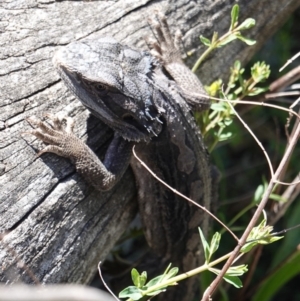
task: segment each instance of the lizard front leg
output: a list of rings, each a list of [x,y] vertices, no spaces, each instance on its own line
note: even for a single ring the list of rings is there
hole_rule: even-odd
[[[24,133],[33,135],[44,142],[48,144],[45,148],[38,153],[38,157],[44,153],[50,152],[70,159],[75,165],[77,171],[90,183],[98,190],[107,190],[111,189],[124,173],[128,166],[131,156],[132,143],[125,140],[116,134],[107,151],[104,161],[102,163],[91,149],[73,133],[74,123],[70,117],[60,117],[50,114],[45,114],[52,122],[51,126],[32,116],[26,120],[36,129]]]
[[[174,80],[181,88],[183,93],[183,96],[192,109],[196,111],[201,111],[209,109],[210,105],[210,101],[202,84],[196,75],[186,66],[182,60],[179,47],[181,40],[181,35],[178,31],[173,38],[170,32],[165,16],[158,12],[154,20],[150,19],[149,23],[156,37],[156,41],[148,41],[148,45],[151,49],[151,53],[160,61],[165,69]]]

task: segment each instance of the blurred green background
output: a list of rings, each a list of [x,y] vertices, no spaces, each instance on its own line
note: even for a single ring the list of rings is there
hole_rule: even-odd
[[[223,283],[222,292],[216,299],[221,300],[257,300],[261,301],[272,300],[300,300],[300,228],[287,232],[282,240],[255,250],[249,255],[244,257],[249,265],[255,266],[254,270],[245,274],[242,278],[245,288],[238,290]],[[269,167],[262,151],[241,123],[235,118],[234,123],[230,126],[234,136],[228,141],[219,144],[212,154],[213,160],[223,175],[220,184],[218,216],[227,223],[242,210],[251,203],[255,191],[260,184],[270,179]],[[268,153],[275,170],[281,159],[287,143],[287,138],[285,132],[285,126],[288,114],[282,111],[259,106],[236,106],[236,108],[259,139]],[[300,50],[300,8],[289,19],[286,23],[265,45],[246,67],[245,74],[249,73],[250,68],[256,61],[264,61],[271,67],[271,75],[266,84],[268,85],[281,76],[299,65],[300,57],[279,74],[279,69]],[[274,226],[274,231],[280,231],[300,223],[300,197],[298,196],[282,218]],[[294,152],[283,181],[288,182],[292,181],[300,170],[300,149],[299,144]],[[255,206],[230,227],[236,234],[240,235],[252,216],[255,209]],[[223,234],[219,254],[227,254],[235,245],[235,241],[227,234]],[[272,103],[288,107],[295,101],[297,97],[276,98]],[[266,209],[268,215],[273,216],[278,204],[274,201],[270,200]],[[288,187],[282,185],[276,192],[281,193]],[[207,282],[211,281],[211,276],[206,274]],[[219,225],[215,225],[215,231],[219,230]],[[289,129],[293,128],[294,119]],[[299,111],[299,106],[294,110]]]

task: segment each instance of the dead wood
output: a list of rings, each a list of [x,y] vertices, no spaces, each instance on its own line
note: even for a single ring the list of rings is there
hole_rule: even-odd
[[[42,112],[66,112],[76,120],[76,133],[87,141],[89,145],[100,153],[105,149],[112,133],[100,122],[88,117],[88,113],[63,85],[51,62],[52,55],[59,47],[75,40],[98,35],[110,35],[123,42],[145,50],[144,36],[151,33],[146,21],[156,8],[165,12],[172,30],[181,29],[186,50],[195,53],[187,60],[190,65],[205,48],[200,45],[199,34],[210,38],[214,30],[224,34],[230,23],[230,10],[235,1],[182,1],[152,1],[148,0],[130,1],[76,1],[20,0],[10,1],[1,1],[0,10],[0,107],[0,203],[0,218],[1,230],[7,232],[0,247],[1,281],[7,283],[23,281],[30,284],[33,280],[21,265],[23,261],[41,283],[60,283],[65,282],[88,283],[94,274],[99,260],[103,260],[136,214],[136,193],[135,182],[130,170],[113,190],[101,193],[94,190],[78,175],[69,161],[51,154],[44,155],[40,158],[35,158],[37,150],[42,148],[42,143],[20,134],[31,128],[24,118],[33,115],[41,116]],[[245,64],[250,58],[300,4],[298,0],[263,0],[240,0],[240,20],[250,17],[256,18],[257,25],[247,35],[257,40],[257,45],[249,47],[238,40],[217,52],[206,61],[199,73],[201,79],[206,85],[219,76],[225,79],[230,66],[237,58]]]

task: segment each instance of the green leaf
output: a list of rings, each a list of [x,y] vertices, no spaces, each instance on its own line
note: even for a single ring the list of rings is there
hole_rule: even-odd
[[[235,266],[231,266],[227,271],[225,275],[228,276],[240,276],[244,274],[248,271],[247,265],[243,264],[244,265]],[[220,273],[220,270],[215,268],[211,268],[210,266],[209,270],[217,275],[221,274]]]
[[[248,271],[247,265],[243,264],[243,265],[236,266],[232,266],[227,270],[226,275],[231,276],[240,276],[244,274]]]
[[[147,280],[147,272],[145,271],[144,270],[140,276],[140,286],[138,287],[142,288],[145,284]]]
[[[177,274],[178,272],[178,268],[173,268],[166,274],[160,275],[150,280],[146,285],[147,288],[151,288],[150,287],[160,283],[171,278]],[[168,285],[177,285],[177,283],[175,282],[171,284]],[[163,290],[165,288],[164,286]]]
[[[142,298],[143,296],[141,292],[141,290],[134,286],[130,286],[126,288],[119,293],[119,298],[131,298],[133,300],[138,300]]]
[[[140,276],[138,272],[134,267],[131,271],[131,275],[133,283],[135,286],[139,287],[139,276]]]
[[[232,125],[233,120],[231,119],[233,118],[225,117],[223,121],[224,125],[229,126],[231,123]]]
[[[145,271],[140,275],[138,271],[134,268],[131,270],[131,274],[132,280],[133,282],[136,287],[141,288],[143,287],[147,279],[147,273]]]
[[[241,62],[238,60],[237,59],[234,63],[234,68],[240,70],[241,68]]]
[[[155,285],[159,283],[160,283],[164,276],[165,275],[160,275],[150,280],[146,285],[147,288],[151,288],[150,287]]]
[[[211,41],[203,36],[201,34],[200,39],[201,41],[205,46],[210,47],[211,45]]]
[[[236,87],[236,83],[235,85],[234,81],[230,82],[229,81],[228,86],[231,90],[232,89]],[[228,95],[227,93],[227,98],[231,100],[229,97],[229,95],[232,95],[230,94]],[[234,99],[236,98],[231,98]]]
[[[266,213],[263,210],[264,216],[264,217],[260,224],[252,229],[247,239],[248,242],[241,248],[241,252],[245,253],[250,251],[255,245],[260,244],[266,245],[276,241],[282,238],[282,237],[277,236],[273,236],[271,232],[273,231],[273,227],[267,225]]]
[[[230,29],[230,31],[234,29],[236,24],[238,20],[239,14],[239,5],[235,4],[232,8],[231,13],[231,23],[229,31]]]
[[[166,275],[169,271],[172,265],[172,263],[169,263],[169,264],[165,270],[163,274],[164,275]]]
[[[217,46],[219,48],[227,44],[236,39],[237,39],[237,37],[235,33],[234,33],[232,34],[231,34],[227,37],[220,41]]]
[[[164,281],[165,280],[167,280],[178,273],[178,268],[173,268],[166,274],[160,275],[152,279],[146,284],[146,288],[148,289],[155,285],[160,283]],[[160,292],[164,292],[168,286],[178,285],[177,284],[176,282],[173,283],[168,285],[152,292],[147,294],[147,296],[154,296],[160,293]]]
[[[233,285],[238,288],[242,287],[242,283],[240,279],[236,276],[239,275],[243,275],[248,270],[246,265],[239,265],[241,266],[230,267],[226,274],[223,277],[224,280],[229,283]],[[219,275],[220,271],[219,269],[211,268],[209,268],[209,270],[217,275]]]
[[[165,274],[164,280],[167,279],[171,278],[177,275],[179,270],[178,267],[173,267],[167,274],[166,276]]]
[[[211,239],[210,250],[210,256],[211,258],[212,254],[216,252],[216,251],[219,247],[219,245],[221,237],[220,233],[216,232],[213,236],[212,241]]]
[[[254,194],[254,201],[255,203],[259,203],[264,193],[265,189],[264,184],[263,186],[262,184],[258,186]]]
[[[243,287],[241,280],[236,276],[232,276],[224,275],[223,279],[227,282],[231,284],[237,288],[239,288]]]
[[[249,29],[255,26],[255,19],[251,18],[249,18],[247,19],[240,24],[236,29],[237,30],[244,30]]]
[[[163,274],[158,276],[152,279],[145,285],[147,277],[147,273],[145,271],[140,275],[136,269],[132,269],[131,273],[132,279],[135,285],[136,286],[130,286],[126,288],[119,293],[119,298],[130,298],[133,300],[139,300],[145,295],[145,291],[155,285],[160,283],[173,277],[178,273],[179,270],[176,266],[170,269],[171,265],[170,263]],[[147,293],[147,296],[154,296],[164,291],[169,286],[176,285],[178,283],[174,282],[169,284],[164,287],[151,292]]]
[[[252,248],[258,244],[257,241],[253,241],[248,243],[247,243],[242,247],[240,252],[245,253],[249,252]]]
[[[229,139],[233,135],[232,132],[228,132],[226,133],[222,133],[219,137],[219,141],[225,141]]]
[[[228,109],[224,106],[224,102],[220,102],[216,103],[213,103],[211,106],[211,108],[212,110],[222,112],[227,110]]]
[[[251,46],[257,43],[256,42],[256,41],[245,37],[240,34],[236,34],[236,37],[247,44],[247,45]]]
[[[283,236],[276,236],[268,235],[270,236],[263,237],[258,240],[258,243],[264,245],[272,243],[277,241],[285,237]]]
[[[231,92],[233,93],[227,95],[227,98],[230,100],[236,100],[237,98],[237,94],[235,92]],[[235,85],[234,86],[235,88]]]
[[[198,227],[199,232],[201,241],[204,249],[204,251],[206,262],[210,262],[208,261],[209,259],[210,250],[208,242],[206,240],[200,227]]]

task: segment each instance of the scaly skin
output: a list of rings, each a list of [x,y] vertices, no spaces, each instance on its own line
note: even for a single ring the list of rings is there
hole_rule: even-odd
[[[200,81],[182,62],[176,41],[175,46],[164,17],[159,15],[157,22],[152,22],[152,26],[157,36],[157,41],[151,44],[152,51],[155,57],[149,53],[135,50],[119,43],[111,38],[73,42],[56,53],[53,61],[66,85],[92,113],[103,121],[115,131],[115,136],[107,152],[105,159],[102,163],[88,147],[72,133],[72,126],[69,119],[65,130],[61,120],[53,116],[47,116],[54,121],[53,129],[35,118],[28,119],[36,129],[29,132],[49,144],[41,153],[52,152],[71,159],[80,173],[99,190],[109,189],[115,185],[130,164],[135,174],[139,193],[139,208],[145,230],[145,236],[150,247],[161,259],[163,266],[171,262],[183,272],[196,267],[199,263],[200,251],[197,227],[200,226],[206,233],[208,228],[208,218],[204,213],[176,195],[154,179],[138,162],[132,155],[132,147],[135,143],[136,153],[160,178],[185,195],[209,209],[216,188],[213,188],[211,167],[207,151],[190,111],[191,109],[204,110],[210,106]],[[161,296],[161,300],[191,300],[194,292],[195,279],[191,279]],[[162,71],[163,67],[174,80],[169,79]]]

